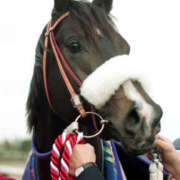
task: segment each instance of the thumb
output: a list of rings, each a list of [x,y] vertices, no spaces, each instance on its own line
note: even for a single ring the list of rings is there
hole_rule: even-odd
[[[155,142],[155,146],[159,148],[163,151],[169,151],[171,149],[168,144],[168,143],[165,142],[160,139],[157,139]]]

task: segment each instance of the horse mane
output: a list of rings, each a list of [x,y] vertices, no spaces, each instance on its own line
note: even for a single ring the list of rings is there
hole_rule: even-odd
[[[81,1],[76,1],[70,0],[68,10],[70,13],[72,20],[76,20],[80,25],[81,31],[83,31],[87,40],[91,43],[96,47],[97,51],[99,50],[99,46],[98,42],[99,40],[97,37],[97,29],[105,36],[113,41],[113,31],[116,32],[113,22],[110,16],[106,14],[104,10],[98,7],[93,4],[83,0]],[[40,37],[36,48],[35,59],[35,63],[33,75],[30,86],[30,89],[28,97],[26,106],[27,118],[28,127],[29,131],[31,131],[39,118],[44,114],[48,112],[52,112],[48,105],[44,89],[42,64],[43,60],[44,42],[44,36],[46,29],[45,27]],[[56,21],[63,12],[57,12],[53,9],[52,16],[52,22]],[[51,49],[49,49],[49,58],[53,58]]]
[[[47,110],[48,104],[46,99],[45,90],[44,92],[43,75],[42,63],[43,59],[44,43],[44,35],[46,28],[45,28],[42,33],[40,37],[36,48],[35,57],[35,63],[34,70],[31,82],[30,87],[29,93],[26,105],[26,112],[27,118],[28,130],[31,131],[34,125],[41,115],[43,111]]]

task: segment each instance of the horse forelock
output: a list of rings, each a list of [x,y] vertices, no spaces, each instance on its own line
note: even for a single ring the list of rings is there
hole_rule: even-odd
[[[71,21],[76,21],[79,25],[80,26],[75,28],[81,28],[79,29],[74,29],[78,32],[83,32],[85,36],[86,39],[96,47],[97,51],[99,51],[99,32],[114,42],[115,40],[113,34],[116,33],[115,26],[112,19],[109,14],[106,13],[105,10],[91,3],[81,0],[83,1],[70,1],[67,11],[69,11],[71,20],[70,22],[71,24]],[[52,18],[53,24],[62,13],[61,12],[57,12],[54,10],[52,14]],[[58,41],[62,42],[61,40],[62,36],[59,36]]]

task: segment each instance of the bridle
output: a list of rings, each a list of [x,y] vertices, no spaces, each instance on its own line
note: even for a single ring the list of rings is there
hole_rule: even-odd
[[[60,72],[62,77],[71,96],[71,100],[73,104],[73,107],[75,107],[79,113],[80,115],[80,117],[84,118],[88,115],[87,114],[83,105],[81,102],[80,97],[76,91],[74,89],[67,75],[65,70],[66,69],[78,86],[81,87],[82,83],[80,79],[77,76],[72,70],[62,52],[60,48],[59,48],[55,39],[54,31],[57,26],[66,18],[71,14],[68,12],[66,12],[58,18],[56,22],[52,25],[52,23],[51,21],[48,23],[45,35],[44,47],[43,58],[43,76],[45,91],[46,95],[49,105],[53,112],[57,112],[56,111],[52,103],[49,92],[47,80],[47,57],[49,42],[51,46]],[[93,113],[95,110],[95,109],[92,105],[91,108],[92,114],[91,112],[92,117],[93,125],[96,131],[97,132],[98,132],[98,128],[96,122],[95,114]]]
[[[59,48],[55,39],[54,32],[55,28],[67,17],[68,17],[70,13],[69,12],[65,12],[52,26],[51,20],[48,24],[47,29],[45,35],[44,49],[43,58],[43,75],[45,90],[47,99],[50,106],[53,111],[56,112],[51,101],[48,88],[47,79],[47,73],[46,69],[47,63],[47,51],[49,43],[49,40],[51,46],[60,72],[62,76],[68,90],[71,96],[71,100],[72,100],[74,106],[78,111],[83,118],[86,117],[86,112],[80,100],[79,96],[74,89],[68,77],[64,68],[64,66],[68,72],[74,80],[79,87],[83,84],[82,83],[81,81],[72,70],[70,66],[68,65],[67,61],[63,55],[62,51]]]
[[[95,116],[98,116],[101,121],[102,126],[99,132],[97,128],[94,128],[98,131],[95,135],[89,136],[83,136],[86,138],[93,138],[99,135],[103,131],[105,124],[109,122],[105,120],[98,114],[97,114],[93,112],[86,112],[80,100],[80,98],[78,94],[74,89],[68,77],[64,68],[65,67],[68,72],[74,80],[79,87],[83,84],[82,83],[81,81],[72,70],[70,66],[68,64],[62,52],[58,46],[55,39],[54,32],[55,28],[67,17],[71,14],[67,12],[60,16],[56,22],[52,26],[51,20],[48,24],[45,35],[44,47],[43,58],[43,76],[45,91],[46,95],[49,105],[52,110],[52,111],[56,112],[51,100],[49,93],[47,79],[47,70],[46,72],[47,66],[47,56],[49,41],[51,46],[60,72],[62,76],[68,90],[71,96],[73,103],[80,115],[75,119],[76,123],[81,117],[84,118],[89,114],[93,115],[92,116],[94,126],[96,126],[97,127],[95,121]],[[38,157],[43,159],[49,157],[51,153],[51,151],[46,153],[39,153],[36,148],[33,140],[32,142],[32,146],[34,154]]]

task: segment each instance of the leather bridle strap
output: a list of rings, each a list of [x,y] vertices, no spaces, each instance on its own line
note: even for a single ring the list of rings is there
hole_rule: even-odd
[[[79,86],[82,84],[78,77],[74,74],[63,55],[56,42],[55,39],[53,30],[57,27],[58,24],[62,22],[62,20],[69,16],[69,12],[68,12],[64,14],[57,20],[53,26],[51,26],[51,22],[48,24],[47,29],[45,36],[45,41],[44,45],[45,45],[44,49],[43,60],[43,75],[45,88],[47,99],[52,110],[55,112],[55,110],[51,101],[48,89],[47,80],[47,74],[46,70],[47,62],[47,52],[49,41],[50,38],[50,43],[55,57],[61,74],[63,78],[67,88],[70,94],[75,107],[76,107],[82,117],[86,117],[86,112],[80,100],[79,96],[75,91],[72,86],[68,77],[63,67],[63,64],[67,70]]]
[[[47,80],[47,73],[46,69],[47,65],[47,54],[49,41],[48,39],[48,35],[46,31],[45,37],[44,44],[43,61],[43,76],[45,91],[48,102],[50,107],[53,111],[54,113],[55,111],[55,110],[51,102],[51,101],[48,89]],[[50,25],[50,22],[47,27],[47,31],[49,29]]]

